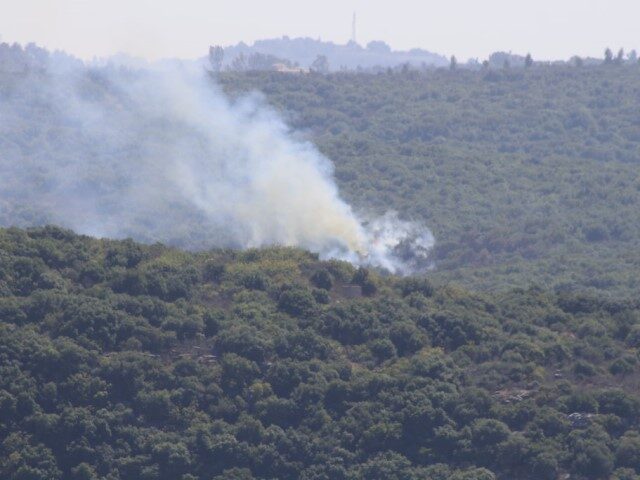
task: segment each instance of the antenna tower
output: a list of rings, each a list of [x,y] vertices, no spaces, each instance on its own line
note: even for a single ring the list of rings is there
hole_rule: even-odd
[[[352,19],[352,25],[351,42],[355,44],[356,43],[356,14],[354,11]]]

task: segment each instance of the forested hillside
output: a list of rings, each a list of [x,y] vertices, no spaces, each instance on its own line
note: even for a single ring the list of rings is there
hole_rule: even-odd
[[[399,71],[377,74],[281,74],[262,72],[200,74],[198,84],[150,82],[153,72],[115,67],[88,67],[65,55],[0,44],[0,226],[27,226],[81,219],[82,231],[135,237],[143,241],[88,238],[54,226],[25,229],[0,227],[0,478],[11,480],[538,480],[577,479],[640,480],[640,276],[640,67],[614,64],[593,67],[543,66],[515,69]],[[433,229],[437,243],[429,259],[407,265],[435,265],[425,277],[397,277],[383,270],[361,268],[295,248],[207,249],[213,245],[317,244],[275,235],[260,243],[221,241],[235,229],[263,224],[281,234],[290,231],[289,205],[300,206],[294,224],[315,226],[335,203],[356,225],[392,210],[431,240],[423,226]],[[288,180],[271,184],[236,213],[232,208],[265,177]],[[287,119],[291,132],[257,100],[244,94],[257,90]],[[300,139],[312,140],[334,163],[339,192],[332,185],[328,162]],[[148,97],[149,85],[163,86],[177,95]],[[230,207],[213,228],[207,215],[220,206]],[[237,104],[215,96],[215,82],[221,83]],[[314,177],[329,195],[312,196]],[[152,242],[159,240],[192,248],[190,252]],[[350,258],[363,264],[374,249]],[[273,194],[275,209],[263,208]],[[214,183],[232,172],[231,182]],[[265,170],[264,158],[278,160]],[[368,246],[381,242],[379,230]],[[399,253],[412,253],[405,241]]]
[[[452,281],[472,290],[505,291],[514,286],[540,285],[556,291],[584,291],[626,299],[640,290],[640,96],[640,66],[611,64],[598,66],[537,65],[515,69],[400,71],[378,74],[287,74],[268,72],[222,72],[216,79],[234,97],[257,90],[282,114],[297,136],[307,136],[334,164],[340,195],[366,219],[394,208],[400,216],[432,229],[436,241],[430,278],[439,285]],[[197,190],[218,190],[219,175],[210,172],[222,148],[201,148],[200,129],[175,128],[178,123],[135,111],[134,102],[148,103],[126,91],[146,74],[114,68],[85,68],[77,60],[37,48],[0,45],[0,101],[12,108],[0,110],[1,179],[0,226],[26,226],[56,223],[107,236],[131,236],[143,241],[159,241],[186,246],[233,245],[227,237],[243,225],[210,229],[201,208],[188,205],[189,185],[147,181],[163,176],[161,165],[198,160],[203,184]],[[203,201],[207,208],[236,203],[234,195],[243,191],[240,182],[219,199]],[[252,123],[246,99],[235,110],[243,113],[242,122]],[[248,137],[232,148],[253,148]],[[248,104],[264,114],[259,101]],[[172,136],[163,131],[171,124],[176,130]],[[254,157],[270,157],[268,148]],[[131,164],[139,164],[135,173],[128,172]]]
[[[640,242],[640,67],[605,65],[599,67],[537,66],[528,69],[468,71],[463,70],[378,74],[293,75],[266,73],[221,74],[220,80],[232,95],[259,89],[280,112],[284,112],[293,128],[302,129],[335,164],[341,193],[361,210],[381,212],[391,207],[405,216],[425,222],[434,232],[436,240],[434,280],[458,282],[474,289],[493,290],[537,284],[563,291],[604,291],[617,297],[633,295],[639,290]]]
[[[0,229],[0,477],[9,480],[148,480],[277,479],[458,480],[523,479],[590,478],[637,479],[640,471],[638,352],[640,345],[640,305],[635,301],[609,301],[571,293],[549,293],[533,287],[499,294],[474,294],[451,286],[435,287],[426,279],[385,277],[341,262],[323,262],[303,251],[283,248],[187,253],[158,245],[145,246],[128,241],[96,240],[52,227],[28,230]]]

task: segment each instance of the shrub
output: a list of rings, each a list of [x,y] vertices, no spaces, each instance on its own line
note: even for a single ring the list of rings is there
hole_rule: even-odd
[[[278,308],[282,311],[287,313],[295,317],[303,317],[312,314],[315,310],[316,306],[316,302],[312,294],[308,289],[297,287],[286,289],[279,295],[278,302]]]
[[[323,268],[315,271],[311,278],[312,283],[317,287],[326,290],[331,290],[333,283],[333,278],[329,271]]]

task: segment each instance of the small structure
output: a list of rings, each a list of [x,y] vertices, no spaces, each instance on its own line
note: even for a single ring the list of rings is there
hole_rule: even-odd
[[[344,284],[336,286],[336,291],[343,297],[348,299],[359,298],[363,296],[362,289],[361,285],[351,284]]]
[[[588,427],[591,422],[592,414],[588,414],[584,413],[575,412],[568,415],[567,417],[571,424],[573,428],[584,428]]]
[[[517,403],[522,401],[531,396],[534,392],[533,390],[519,389],[505,389],[494,392],[493,396],[499,401],[503,403],[508,404]]]
[[[304,73],[308,73],[308,69],[302,67],[296,66],[290,66],[284,63],[273,63],[273,69],[278,72],[283,73],[295,73],[299,74]]]

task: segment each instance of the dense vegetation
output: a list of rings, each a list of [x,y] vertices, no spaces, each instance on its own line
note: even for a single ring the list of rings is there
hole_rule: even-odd
[[[383,480],[599,479],[640,480],[640,301],[636,298],[640,282],[640,67],[613,63],[597,67],[535,66],[518,69],[399,71],[378,74],[287,75],[266,72],[220,73],[219,80],[232,96],[259,89],[273,106],[335,162],[341,194],[363,212],[382,213],[390,208],[432,228],[437,238],[429,278],[397,278],[288,248],[190,253],[167,247],[85,237],[54,227],[0,230],[0,478],[11,480],[218,480],[226,479]],[[87,141],[82,125],[57,121],[46,101],[47,57],[39,48],[0,47],[0,101],[25,90],[40,95],[31,114],[0,121],[3,161],[20,172],[59,144],[66,130]],[[27,196],[17,174],[3,179],[0,224],[40,224],[50,220],[39,207],[15,200]],[[78,76],[86,94],[104,102],[113,94],[97,71]],[[89,172],[98,185],[116,184],[109,169]],[[37,170],[35,189],[51,189],[50,170]],[[34,115],[42,115],[51,129],[40,132],[29,124]],[[56,59],[74,69],[74,59]],[[179,227],[164,232],[176,238]],[[63,207],[88,208],[79,202]]]
[[[217,78],[232,96],[259,89],[296,130],[304,132],[335,164],[340,194],[362,212],[379,214],[392,207],[403,217],[422,222],[433,230],[436,240],[432,280],[440,284],[452,281],[474,290],[499,291],[536,284],[559,291],[588,291],[625,299],[640,290],[640,169],[640,65],[612,63],[582,67],[533,65],[529,68],[413,71],[409,69],[381,74],[285,74],[270,72],[225,72]],[[74,59],[29,46],[25,48],[0,44],[0,103],[10,98],[16,113],[0,119],[0,143],[4,176],[0,182],[0,226],[25,226],[60,222],[66,216],[49,212],[71,212],[75,219],[92,208],[111,224],[122,225],[112,218],[128,210],[116,189],[132,179],[126,169],[110,168],[125,156],[133,160],[138,151],[115,134],[103,134],[88,142],[86,125],[63,118],[48,102],[50,96],[68,99],[78,84],[83,95],[121,111],[118,89],[109,84],[100,68],[70,75],[68,90],[53,89],[47,70],[50,63],[65,71],[73,71]],[[203,245],[203,238],[188,238],[193,226],[203,221],[175,201],[158,207],[165,214],[141,216],[126,234],[147,241]],[[55,189],[100,197],[79,211]],[[98,165],[86,170],[84,179],[71,167],[84,161],[87,150]],[[63,151],[64,162],[44,161]],[[207,241],[216,234],[205,231]]]
[[[164,479],[168,480],[261,479],[552,479],[569,472],[572,478],[640,479],[640,401],[637,396],[640,307],[639,302],[605,301],[569,293],[546,293],[536,288],[499,294],[472,294],[451,286],[435,287],[426,279],[382,277],[342,262],[323,262],[303,251],[278,248],[240,252],[222,250],[191,254],[157,245],[144,246],[128,241],[97,240],[51,227],[30,230],[0,229],[0,477],[9,480]]]
[[[623,297],[636,293],[640,287],[640,167],[640,67],[610,65],[596,67],[536,66],[527,69],[434,71],[379,74],[288,75],[263,72],[222,74],[219,79],[231,94],[260,89],[277,109],[285,113],[291,126],[304,131],[334,163],[342,195],[363,210],[380,212],[392,207],[403,215],[426,223],[436,235],[434,280],[455,281],[475,289],[503,290],[515,285],[526,287],[535,283],[563,291],[592,290]]]

